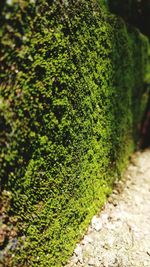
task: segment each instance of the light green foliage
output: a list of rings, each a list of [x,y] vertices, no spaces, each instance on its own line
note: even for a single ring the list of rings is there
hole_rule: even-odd
[[[134,30],[126,27],[123,21],[107,13],[94,1],[48,1],[40,0],[35,2],[22,0],[8,6],[4,6],[1,30],[2,40],[1,72],[0,121],[2,129],[0,140],[2,148],[0,161],[2,166],[1,171],[2,184],[5,189],[12,191],[13,204],[11,212],[19,218],[20,236],[20,247],[15,253],[14,266],[59,267],[64,263],[73,250],[75,243],[81,236],[92,216],[105,201],[106,196],[110,194],[114,180],[120,176],[133,147],[133,140],[141,114],[142,100],[144,89],[145,70],[147,63],[147,56],[148,44],[147,39]]]

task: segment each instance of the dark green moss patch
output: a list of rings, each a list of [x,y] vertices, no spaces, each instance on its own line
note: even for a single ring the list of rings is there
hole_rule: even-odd
[[[148,40],[138,32],[125,25],[123,21],[107,13],[94,1],[35,1],[27,1],[23,0],[10,5],[5,5],[2,12],[1,32],[1,49],[2,55],[0,60],[1,70],[0,122],[1,130],[0,140],[2,147],[0,162],[2,167],[0,171],[3,189],[12,191],[12,202],[11,213],[18,218],[18,226],[20,230],[18,241],[18,249],[15,254],[13,266],[55,267],[62,266],[72,252],[76,242],[83,234],[92,216],[103,204],[106,198],[110,193],[115,179],[120,177],[128,157],[133,149],[138,125],[145,105],[147,93],[144,88],[146,71],[148,62]]]

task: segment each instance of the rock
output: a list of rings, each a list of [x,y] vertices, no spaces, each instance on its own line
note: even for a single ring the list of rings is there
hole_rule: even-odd
[[[144,262],[144,267],[148,267],[149,266],[149,262],[145,261]]]
[[[107,241],[110,248],[112,248],[113,247],[114,239],[113,237],[109,237],[108,241]]]
[[[74,253],[77,257],[79,262],[82,263],[83,261],[82,248],[79,244],[78,244],[75,249],[74,252]]]
[[[95,264],[95,262],[93,258],[90,258],[88,262],[89,267],[90,266],[94,266]]]
[[[148,251],[147,249],[147,253],[150,257],[150,248]]]
[[[101,218],[102,222],[104,228],[106,224],[107,226],[109,218],[108,214],[105,213],[101,215]]]
[[[118,202],[116,198],[115,197],[114,198],[112,194],[108,199],[108,202],[111,204],[113,204],[113,206],[117,206],[118,204]]]
[[[85,245],[92,243],[93,239],[89,236],[85,236],[83,240],[82,239],[82,244]]]
[[[94,230],[99,231],[101,230],[103,225],[102,226],[102,222],[100,218],[97,218],[97,216],[94,216],[92,220],[91,225]]]

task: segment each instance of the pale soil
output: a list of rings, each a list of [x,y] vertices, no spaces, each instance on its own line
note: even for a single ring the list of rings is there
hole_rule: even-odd
[[[73,255],[66,267],[86,267],[90,266],[99,267],[142,267],[146,266],[150,267],[150,150],[136,153],[133,158],[125,175],[126,182],[119,182],[116,188],[101,212],[99,215],[94,216],[86,234],[81,242],[77,245]]]

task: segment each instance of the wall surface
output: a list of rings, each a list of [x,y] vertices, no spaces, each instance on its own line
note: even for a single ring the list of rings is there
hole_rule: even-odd
[[[129,156],[135,147],[134,143],[137,138],[137,130],[147,99],[147,92],[145,85],[147,77],[148,51],[148,40],[137,30],[125,25],[123,20],[110,14],[96,1],[78,0],[52,1],[48,0],[28,1],[11,1],[1,7],[1,19],[0,24],[1,50],[0,64],[1,68],[0,81],[0,126],[2,130],[0,136],[1,152],[0,161],[1,165],[0,174],[4,195],[9,192],[11,200],[11,206],[8,212],[16,223],[18,234],[15,240],[17,245],[4,248],[7,254],[14,254],[13,258],[6,265],[14,266],[53,267],[61,267],[73,250],[76,242],[83,234],[93,214],[98,211],[111,191],[115,179],[119,179]]]

